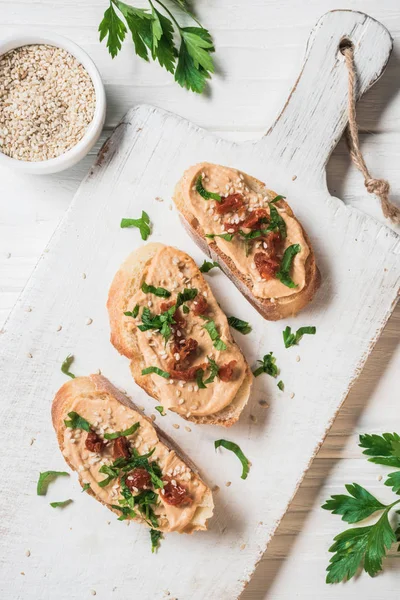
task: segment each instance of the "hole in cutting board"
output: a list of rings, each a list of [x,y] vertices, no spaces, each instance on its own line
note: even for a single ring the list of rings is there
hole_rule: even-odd
[[[350,48],[354,48],[354,46],[352,42],[349,38],[346,37],[342,39],[339,44],[339,49],[342,54],[344,54],[345,49]]]

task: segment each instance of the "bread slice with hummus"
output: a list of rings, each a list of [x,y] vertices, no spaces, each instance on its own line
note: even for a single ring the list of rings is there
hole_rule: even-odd
[[[193,259],[178,249],[158,243],[150,243],[133,252],[123,264],[115,276],[109,292],[108,305],[111,330],[111,342],[120,353],[130,359],[132,375],[137,383],[162,406],[195,423],[217,424],[228,427],[236,422],[248,400],[253,377],[250,369],[242,353],[232,337],[227,319],[216,301],[210,288]]]
[[[175,189],[174,200],[184,225],[196,243],[214,260],[218,260],[223,270],[255,308],[268,320],[278,320],[296,314],[310,302],[320,284],[320,277],[310,240],[285,199],[267,188],[262,182],[236,169],[204,162],[191,167],[184,174]]]
[[[101,375],[91,375],[87,377],[77,377],[64,384],[55,396],[52,407],[52,419],[60,448],[68,465],[78,473],[80,483],[88,493],[119,516],[120,520],[132,520],[146,524],[154,530],[165,532],[177,531],[183,534],[206,529],[208,519],[213,515],[213,502],[211,490],[200,477],[194,466],[162,432],[122,393]]]

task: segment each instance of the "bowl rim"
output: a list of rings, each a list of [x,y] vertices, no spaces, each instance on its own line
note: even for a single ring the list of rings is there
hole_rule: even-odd
[[[0,41],[0,57],[11,51],[23,46],[44,44],[64,49],[74,56],[84,67],[92,81],[95,93],[95,108],[92,120],[80,141],[71,148],[59,156],[49,159],[38,161],[32,161],[20,160],[7,155],[0,151],[0,160],[3,164],[30,172],[41,173],[50,173],[65,169],[73,165],[88,152],[97,140],[103,127],[105,116],[106,99],[104,86],[99,72],[90,56],[77,44],[64,36],[47,31],[36,32],[20,31]]]

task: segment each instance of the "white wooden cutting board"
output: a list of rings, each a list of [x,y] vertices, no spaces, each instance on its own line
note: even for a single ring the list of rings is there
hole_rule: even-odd
[[[95,590],[99,598],[138,598],[151,600],[161,598],[233,600],[239,596],[267,545],[347,393],[392,310],[396,298],[400,273],[398,236],[392,231],[328,194],[325,182],[325,165],[346,124],[347,72],[337,45],[347,35],[354,43],[360,95],[378,79],[387,63],[393,44],[385,27],[359,12],[337,11],[323,16],[310,38],[304,68],[282,114],[267,136],[256,143],[234,144],[217,138],[176,116],[144,105],[130,111],[101,151],[96,164],[84,182],[3,330],[0,370],[1,411],[0,596],[7,599],[82,599]],[[74,373],[87,374],[99,370],[128,393],[151,414],[155,402],[131,381],[128,364],[109,344],[109,329],[105,305],[108,288],[118,266],[133,249],[142,244],[137,230],[120,230],[121,217],[137,217],[144,208],[154,224],[151,240],[177,245],[201,263],[205,256],[186,235],[170,202],[175,183],[189,165],[203,160],[237,167],[265,181],[267,186],[286,196],[312,240],[322,276],[322,286],[313,303],[296,318],[269,324],[249,305],[221,271],[207,276],[224,311],[251,322],[253,334],[236,337],[251,364],[271,350],[276,356],[286,391],[280,392],[270,376],[256,378],[252,397],[238,424],[229,430],[191,425],[191,433],[184,429],[186,422],[171,414],[156,421],[172,435],[203,471],[210,484],[222,488],[215,494],[216,512],[208,532],[187,536],[169,535],[156,556],[151,554],[147,528],[121,523],[103,507],[81,492],[74,475],[52,484],[46,497],[36,497],[38,471],[65,468],[50,421],[50,406],[54,393],[65,380],[59,366],[68,353],[75,354]],[[241,480],[238,460],[228,452],[214,453],[213,441],[221,436],[238,442],[253,464],[247,481]],[[284,326],[316,325],[317,335],[303,337],[300,346],[286,350],[281,339]],[[75,502],[64,510],[52,509],[48,502],[72,497]],[[259,400],[267,400],[271,408],[261,408]]]

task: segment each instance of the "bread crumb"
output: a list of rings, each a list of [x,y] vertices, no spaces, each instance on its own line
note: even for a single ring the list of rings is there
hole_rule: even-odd
[[[292,400],[295,396],[296,395],[292,392],[290,395],[290,397]]]
[[[94,319],[88,318],[87,317],[85,324],[88,325],[92,324],[93,320]]]
[[[62,326],[60,324],[57,328],[57,332],[58,332],[62,330]]]
[[[269,408],[269,405],[266,400],[259,400],[259,405],[263,407],[264,408]]]
[[[30,358],[34,357],[33,356],[31,353],[27,353],[27,357]]]
[[[26,310],[26,312],[32,312],[32,308],[31,307],[27,307]]]
[[[30,443],[31,447],[33,444],[36,440],[35,438],[31,438]]]
[[[26,550],[25,554],[27,556],[25,557],[30,557],[31,553],[30,550]]]
[[[292,181],[295,181],[297,179],[297,175],[293,175],[292,177]]]
[[[231,482],[229,481],[227,481],[225,485],[227,486],[225,487],[230,487],[231,486]]]
[[[296,362],[300,362],[300,357],[298,354],[296,357]]]
[[[246,548],[246,544],[242,544],[240,547],[240,550],[244,550]]]
[[[175,429],[179,429],[180,427],[180,425],[178,424],[173,424],[173,426]]]
[[[255,423],[257,422],[257,417],[255,415],[251,414],[250,415],[250,420]]]
[[[185,430],[188,432],[191,432],[192,431],[190,427],[189,426],[185,426]]]
[[[25,576],[25,573],[24,572],[20,572],[21,575]]]
[[[96,592],[93,588],[91,591],[91,595],[95,596],[96,594]]]
[[[156,419],[156,415],[152,414],[151,415],[150,417],[152,421],[155,421]]]

